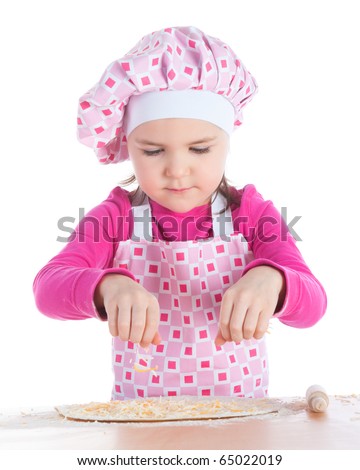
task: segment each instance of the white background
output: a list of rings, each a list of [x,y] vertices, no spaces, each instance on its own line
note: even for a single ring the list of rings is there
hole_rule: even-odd
[[[270,396],[303,395],[310,383],[321,383],[332,394],[360,393],[359,358],[359,247],[358,172],[355,168],[359,155],[359,124],[360,86],[359,53],[360,36],[356,1],[241,1],[155,1],[75,0],[71,2],[13,1],[1,7],[0,17],[1,53],[1,123],[1,234],[0,407],[36,406],[109,399],[112,383],[111,358],[111,339],[106,324],[94,319],[76,322],[52,320],[37,312],[32,293],[32,283],[37,271],[64,246],[55,240],[59,234],[56,221],[63,216],[77,217],[80,206],[87,211],[105,199],[113,187],[129,173],[129,167],[122,165],[100,166],[93,151],[77,142],[76,135],[77,99],[97,81],[108,64],[126,53],[145,33],[168,26],[194,25],[230,44],[257,80],[260,92],[244,111],[245,122],[233,137],[228,174],[238,187],[252,182],[266,199],[272,199],[278,208],[286,205],[289,217],[302,216],[295,228],[303,240],[299,245],[305,259],[328,292],[327,315],[312,329],[296,330],[274,321],[268,340],[270,359]]]

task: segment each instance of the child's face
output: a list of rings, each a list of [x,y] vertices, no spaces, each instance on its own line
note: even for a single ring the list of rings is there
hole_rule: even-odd
[[[186,212],[196,207],[209,203],[212,195],[219,185],[225,170],[225,164],[229,146],[229,136],[220,128],[206,121],[192,119],[172,118],[152,121],[142,124],[133,130],[127,138],[130,158],[133,164],[135,175],[140,187],[151,199],[173,211],[181,213]]]

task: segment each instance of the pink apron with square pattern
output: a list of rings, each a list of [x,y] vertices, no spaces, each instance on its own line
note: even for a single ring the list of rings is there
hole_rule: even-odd
[[[268,365],[265,338],[245,340],[240,343],[229,342],[220,347],[215,346],[214,342],[218,329],[220,307],[223,293],[241,277],[243,269],[253,256],[243,235],[234,233],[230,209],[219,215],[225,204],[224,198],[219,195],[212,204],[213,238],[204,240],[175,242],[145,240],[143,216],[151,217],[151,210],[148,200],[144,205],[133,207],[134,227],[132,238],[120,243],[114,259],[114,267],[125,267],[133,273],[137,281],[157,297],[160,307],[160,321],[158,330],[162,339],[161,345],[151,345],[147,351],[131,342],[123,342],[117,337],[113,339],[113,367],[115,376],[112,399],[117,400],[142,397],[191,395],[204,396],[226,396],[263,397],[267,395],[268,383]]]

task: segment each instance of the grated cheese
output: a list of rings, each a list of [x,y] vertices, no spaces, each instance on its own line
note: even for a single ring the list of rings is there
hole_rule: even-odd
[[[182,397],[158,397],[119,401],[113,401],[101,403],[97,402],[93,402],[86,404],[65,406],[56,408],[63,416],[74,419],[97,421],[153,421],[197,419],[239,416],[246,416],[270,413],[278,410],[279,405],[275,406],[274,402],[267,399],[221,398],[208,398],[184,396]]]

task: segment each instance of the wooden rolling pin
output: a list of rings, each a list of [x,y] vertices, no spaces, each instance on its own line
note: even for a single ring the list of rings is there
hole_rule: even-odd
[[[306,394],[306,399],[309,407],[311,411],[316,412],[323,412],[327,409],[329,402],[329,398],[324,388],[318,384],[314,384],[307,389]]]

